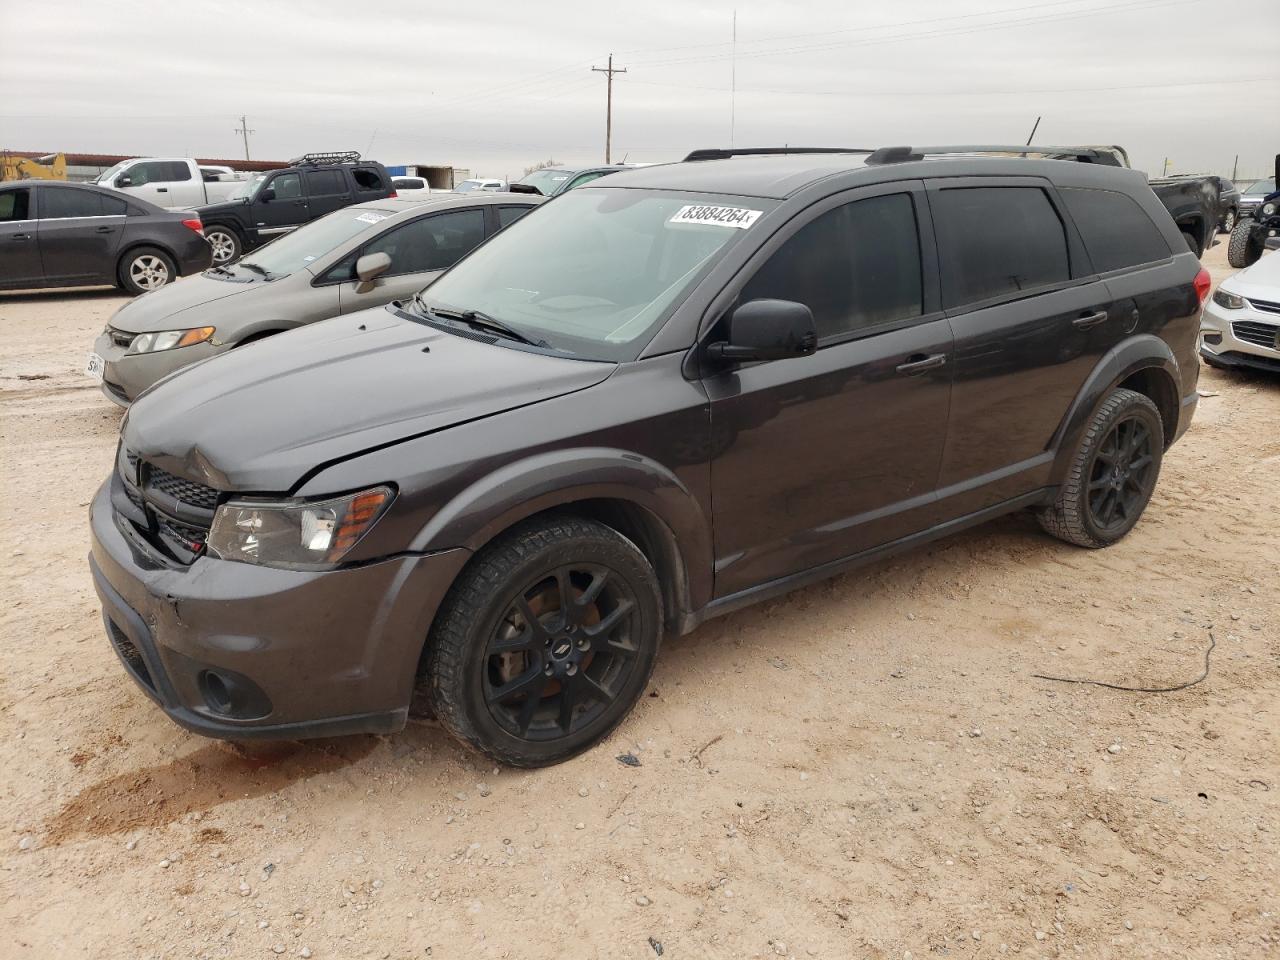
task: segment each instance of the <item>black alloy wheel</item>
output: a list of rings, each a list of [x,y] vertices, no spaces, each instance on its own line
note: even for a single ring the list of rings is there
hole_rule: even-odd
[[[1151,496],[1156,473],[1155,440],[1148,424],[1140,417],[1133,415],[1120,420],[1112,426],[1094,456],[1088,488],[1088,506],[1094,526],[1105,535],[1122,531],[1139,515]]]
[[[566,738],[590,725],[613,704],[640,662],[635,637],[639,606],[634,592],[619,574],[599,564],[571,564],[559,567],[517,592],[488,644],[483,682],[486,705],[495,721],[510,734],[530,741]]]
[[[664,623],[659,581],[645,554],[630,540],[603,523],[568,515],[536,518],[517,525],[480,550],[456,580],[435,618],[422,664],[431,711],[449,731],[465,743],[503,763],[527,768],[563,761],[601,741],[625,717],[643,693],[655,662]]]

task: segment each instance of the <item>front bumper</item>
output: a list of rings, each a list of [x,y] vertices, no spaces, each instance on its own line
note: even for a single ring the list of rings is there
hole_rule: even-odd
[[[1210,298],[1206,302],[1201,315],[1199,354],[1208,361],[1224,366],[1245,367],[1280,372],[1280,314],[1258,309],[1246,299],[1243,309],[1230,310],[1219,305]]]
[[[202,557],[186,568],[156,555],[112,510],[108,482],[96,494],[91,507],[92,550],[88,561],[102,606],[107,635],[132,679],[180,726],[209,737],[286,739],[397,731],[405,723],[420,655],[436,609],[471,553],[460,549],[422,556],[404,556],[331,571],[291,571]]]
[[[96,341],[92,350],[105,360],[102,391],[111,401],[126,407],[143,391],[169,374],[195,363],[226,351],[229,346],[208,342],[145,354],[127,354],[126,348],[116,344],[108,333],[103,332]]]

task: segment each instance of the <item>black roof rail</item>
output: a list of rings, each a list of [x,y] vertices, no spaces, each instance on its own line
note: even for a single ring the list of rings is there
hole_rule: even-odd
[[[684,158],[684,162],[724,159],[740,156],[809,154],[843,154],[852,153],[865,154],[873,152],[865,148],[811,147],[761,147],[757,148],[707,148],[694,150]]]
[[[358,162],[361,158],[361,154],[356,151],[344,151],[342,152],[308,153],[289,161],[289,165],[327,165]]]
[[[959,146],[885,147],[875,151],[864,161],[869,165],[875,165],[920,160],[927,156],[939,156],[969,154],[1012,154],[1022,156],[1033,154],[1043,155],[1056,159],[1116,166],[1122,165],[1113,150],[1119,148],[1105,148],[1061,146],[1003,145],[957,145]]]

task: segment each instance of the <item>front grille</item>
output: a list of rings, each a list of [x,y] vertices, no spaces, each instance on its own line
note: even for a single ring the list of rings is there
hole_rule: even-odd
[[[220,495],[217,489],[178,476],[147,462],[131,451],[122,450],[118,462],[118,472],[124,494],[132,511],[120,500],[116,507],[149,543],[173,559],[188,565],[202,554]]]
[[[1277,335],[1280,331],[1280,326],[1274,324],[1251,321],[1238,321],[1232,323],[1233,335],[1239,340],[1258,346],[1277,349]]]
[[[1249,296],[1248,300],[1257,310],[1270,313],[1280,314],[1280,302],[1275,302],[1255,299]]]
[[[108,328],[108,333],[113,344],[124,349],[128,349],[131,345],[136,335],[135,334],[113,328]]]
[[[154,692],[155,686],[143,657],[137,647],[120,629],[114,622],[108,619],[107,623],[109,639],[131,673],[141,682]]]
[[[149,486],[164,492],[178,501],[208,510],[214,509],[217,505],[218,491],[213,488],[179,477],[154,466],[148,466]]]

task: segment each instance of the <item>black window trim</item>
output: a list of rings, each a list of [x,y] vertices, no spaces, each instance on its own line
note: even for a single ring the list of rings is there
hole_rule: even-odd
[[[1028,289],[1015,291],[949,308],[943,306],[943,314],[949,318],[1049,294],[1095,282],[1100,279],[1094,268],[1074,222],[1069,216],[1053,182],[1047,178],[1027,176],[1018,177],[1002,176],[956,176],[925,179],[926,195],[931,199],[935,193],[948,189],[1004,187],[1030,187],[1043,189],[1063,228],[1067,243],[1069,279]],[[941,280],[939,259],[939,286]]]
[[[762,242],[714,298],[703,316],[694,350],[698,350],[737,302],[743,288],[778,250],[800,230],[824,214],[845,204],[887,195],[906,194],[911,198],[916,218],[921,254],[922,312],[919,316],[884,322],[821,338],[818,343],[819,350],[943,319],[946,315],[941,305],[940,273],[931,212],[925,199],[926,182],[919,178],[866,185],[844,190],[816,200],[778,225],[766,240]]]

